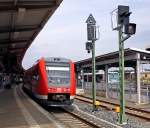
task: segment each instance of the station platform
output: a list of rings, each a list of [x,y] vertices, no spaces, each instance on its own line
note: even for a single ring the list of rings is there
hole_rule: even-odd
[[[55,128],[57,127],[55,122],[54,121],[49,115],[49,113],[36,103],[33,101],[23,92],[21,87],[15,87],[11,89],[0,89],[0,128],[30,128]]]

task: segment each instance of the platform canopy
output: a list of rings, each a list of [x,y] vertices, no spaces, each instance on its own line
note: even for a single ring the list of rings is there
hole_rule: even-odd
[[[139,58],[142,63],[148,63],[146,62],[150,63],[150,51],[134,48],[128,48],[124,50],[125,66],[130,67],[130,66],[132,67],[136,65],[136,62]],[[107,65],[111,67],[111,66],[118,67],[119,65],[119,52],[117,51],[113,52],[107,54],[96,56],[96,68],[99,69],[99,68],[104,69],[105,67],[105,65]],[[80,60],[82,61],[77,61],[75,64],[76,70],[78,70],[78,71],[82,69],[82,68],[86,68],[86,66],[88,70],[89,69],[92,67],[92,58],[87,58],[89,59]],[[139,55],[141,57],[138,57],[138,53]]]
[[[55,11],[62,1],[63,0],[0,0],[0,71],[3,72],[20,72],[22,68],[21,63],[26,51],[33,41],[37,35],[41,30],[44,26],[47,21],[52,15]]]

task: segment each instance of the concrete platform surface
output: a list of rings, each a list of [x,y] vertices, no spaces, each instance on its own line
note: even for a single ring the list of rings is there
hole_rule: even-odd
[[[18,88],[8,89],[6,89],[0,92],[0,128],[33,128],[31,127],[38,128],[54,128],[58,127],[57,124],[54,119],[50,117],[49,113],[44,110],[44,109],[34,102],[26,95],[25,95],[20,87],[16,87]]]

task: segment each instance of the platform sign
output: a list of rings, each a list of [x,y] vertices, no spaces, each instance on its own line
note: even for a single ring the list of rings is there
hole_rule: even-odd
[[[87,25],[87,39],[92,41],[93,40],[97,39],[96,38],[96,25],[95,27],[96,21],[92,15],[91,13],[86,21]]]
[[[96,26],[95,25],[87,24],[87,36],[88,40],[95,40],[96,38]]]

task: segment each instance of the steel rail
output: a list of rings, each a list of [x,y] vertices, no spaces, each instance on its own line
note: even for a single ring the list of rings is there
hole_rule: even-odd
[[[86,124],[90,126],[90,127],[97,128],[103,128],[99,126],[94,123],[95,122],[90,121],[87,119],[82,118],[81,116],[75,113],[69,111],[65,109],[63,109],[64,111],[68,113],[72,116]]]
[[[137,117],[150,121],[150,112],[148,111],[136,108],[127,106],[124,107],[126,108],[125,113],[136,117]],[[117,103],[111,102],[99,99],[96,100],[99,101],[101,103],[100,106],[110,110],[114,110],[116,106],[117,107],[120,105]],[[92,98],[85,96],[76,95],[75,99],[85,102],[86,102],[91,104],[92,102]]]

